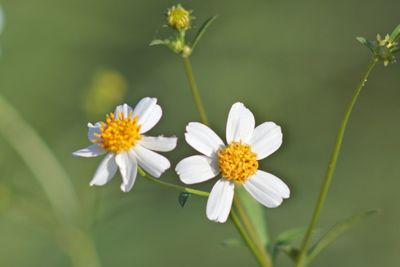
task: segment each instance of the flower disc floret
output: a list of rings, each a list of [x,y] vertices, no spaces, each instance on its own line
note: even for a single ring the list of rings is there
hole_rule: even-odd
[[[258,165],[257,156],[251,149],[250,145],[244,144],[240,142],[231,142],[229,145],[222,149],[218,153],[218,161],[222,176],[229,180],[241,183],[245,182],[251,176],[255,174],[258,169]]]
[[[113,112],[108,115],[105,123],[101,122],[102,127],[100,129],[100,133],[94,135],[100,139],[92,140],[93,142],[97,143],[106,150],[113,153],[119,153],[128,150],[132,148],[136,145],[137,141],[141,139],[140,130],[140,125],[137,124],[138,116],[133,117],[131,112],[126,118],[122,112],[118,112],[116,117]]]
[[[185,30],[189,28],[191,22],[190,11],[186,10],[182,6],[178,5],[179,6],[174,6],[169,9],[167,15],[167,22],[169,26],[175,29],[180,30]]]

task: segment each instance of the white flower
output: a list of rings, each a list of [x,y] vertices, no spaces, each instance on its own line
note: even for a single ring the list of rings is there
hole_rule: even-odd
[[[96,171],[90,183],[91,186],[96,185],[100,186],[105,184],[111,180],[119,168],[122,178],[121,190],[124,192],[130,191],[134,184],[137,174],[138,165],[151,175],[155,177],[160,177],[162,173],[170,167],[170,163],[168,159],[154,151],[164,152],[173,150],[176,146],[177,141],[177,137],[166,137],[162,136],[154,137],[143,135],[157,124],[163,114],[161,108],[157,103],[157,99],[146,97],[139,102],[134,109],[126,104],[121,105],[116,108],[114,113],[110,113],[107,117],[106,122],[98,122],[94,124],[89,123],[88,138],[93,144],[83,149],[74,152],[73,155],[83,157],[94,157],[106,154]]]
[[[207,125],[195,122],[189,123],[186,128],[185,138],[187,143],[203,155],[196,155],[184,159],[177,164],[176,170],[182,182],[189,184],[204,182],[216,176],[220,173],[222,177],[213,187],[208,198],[206,212],[208,219],[222,223],[226,221],[231,209],[235,184],[242,184],[249,194],[264,206],[271,208],[279,206],[285,198],[289,198],[290,190],[284,182],[272,174],[258,170],[258,161],[267,157],[277,150],[282,143],[282,135],[281,128],[272,122],[266,122],[256,127],[253,113],[241,103],[236,103],[230,108],[226,129],[227,146]]]

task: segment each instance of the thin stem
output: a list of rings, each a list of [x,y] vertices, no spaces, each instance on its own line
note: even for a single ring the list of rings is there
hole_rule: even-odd
[[[244,227],[246,230],[258,251],[264,260],[265,266],[272,266],[272,262],[270,257],[266,252],[265,248],[256,232],[255,228],[242,204],[239,196],[235,194],[233,202],[234,204],[234,208],[236,208],[238,215],[242,222]]]
[[[307,265],[307,252],[313,231],[318,221],[322,209],[327,196],[328,191],[336,165],[339,154],[342,146],[343,138],[351,113],[359,95],[364,87],[371,72],[375,66],[378,60],[374,59],[369,65],[363,77],[358,85],[355,89],[353,96],[346,111],[342,120],[341,125],[338,131],[335,144],[333,150],[329,164],[326,172],[325,179],[322,186],[311,221],[309,225],[301,247],[299,255],[296,262],[296,267],[303,267]]]
[[[263,256],[258,249],[256,245],[248,234],[247,232],[239,220],[238,216],[234,210],[231,210],[230,215],[230,217],[236,228],[239,233],[254,256],[261,267],[268,267],[270,266]]]
[[[163,186],[171,188],[177,190],[181,192],[186,192],[195,195],[199,196],[206,197],[210,194],[209,193],[204,191],[194,189],[178,185],[166,182],[153,177],[145,172],[140,168],[138,168],[138,170],[141,176],[153,182]]]
[[[242,236],[251,251],[258,261],[262,267],[268,267],[272,266],[271,260],[262,244],[257,235],[254,229],[250,219],[245,211],[242,207],[239,196],[235,197],[235,202],[234,207],[239,211],[239,218],[236,214],[232,209],[230,215],[237,229]],[[192,68],[188,57],[183,57],[183,61],[185,69],[189,82],[195,104],[200,116],[202,123],[208,125],[208,121],[207,117],[197,85],[195,81]],[[243,226],[240,222],[240,219],[243,223]],[[162,181],[156,180],[158,182]]]
[[[208,120],[200,94],[194,77],[193,72],[190,61],[188,57],[183,57],[183,61],[185,70],[190,86],[192,94],[197,110],[199,113],[201,121],[205,124],[208,125]]]

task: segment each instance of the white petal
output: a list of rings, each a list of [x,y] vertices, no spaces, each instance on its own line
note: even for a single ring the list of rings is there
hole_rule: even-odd
[[[104,154],[107,152],[102,147],[97,144],[92,144],[92,145],[74,152],[73,153],[74,156],[83,157],[96,157]]]
[[[140,145],[137,144],[130,152],[136,155],[137,160],[139,165],[147,172],[151,175],[155,177],[160,177],[162,173],[170,167],[170,163],[167,158],[159,154],[145,148]]]
[[[118,118],[118,114],[121,113],[125,114],[124,115],[124,118],[128,118],[131,114],[131,111],[133,114],[133,108],[126,104],[122,104],[124,105],[120,105],[116,107],[114,114],[116,118]]]
[[[188,157],[180,161],[177,165],[175,169],[180,178],[183,183],[187,184],[191,184],[203,182],[208,180],[218,175],[219,171],[217,164],[214,160],[208,157],[199,155]]]
[[[256,153],[258,160],[262,159],[270,155],[276,151],[280,147],[282,143],[282,139],[283,135],[282,134],[281,127],[272,122],[265,122],[255,128],[253,135],[249,142],[251,146],[252,151]]]
[[[144,133],[146,132],[155,126],[160,119],[162,115],[162,111],[160,106],[155,103],[157,103],[157,99],[156,98],[152,98],[146,97],[139,101],[139,102],[134,109],[133,114],[133,116],[138,116],[138,124],[141,125],[140,132],[140,133]]]
[[[132,188],[136,179],[137,173],[137,163],[136,158],[131,155],[127,152],[123,152],[116,155],[115,160],[119,168],[122,178],[123,181],[120,187],[123,192],[129,192]]]
[[[108,153],[104,158],[98,167],[90,183],[91,186],[96,185],[100,186],[105,184],[111,180],[115,174],[118,168],[118,167],[115,161],[115,155],[111,153]]]
[[[272,208],[279,206],[282,202],[284,198],[288,198],[290,195],[290,191],[286,184],[281,180],[275,176],[266,172],[262,171],[257,171],[256,174],[250,177],[248,181],[244,183],[245,189],[258,201],[262,204],[267,207]]]
[[[192,122],[187,125],[186,129],[185,138],[188,144],[201,153],[207,156],[215,158],[218,150],[225,146],[223,142],[216,133],[207,126],[203,124],[195,122]]]
[[[88,123],[88,137],[89,141],[93,142],[93,140],[102,140],[97,136],[94,135],[97,134],[101,134],[100,127],[101,129],[101,124],[102,123],[98,122],[97,123],[93,125],[94,124]]]
[[[148,136],[142,136],[142,139],[137,143],[139,144],[146,148],[154,151],[158,151],[165,152],[173,150],[176,147],[177,143],[177,137],[173,136],[174,137],[168,137],[160,136],[156,137]]]
[[[238,102],[233,105],[230,110],[228,117],[226,129],[226,139],[228,144],[233,141],[241,141],[246,143],[251,137],[253,133],[255,125],[255,120],[253,115],[251,111],[245,107],[242,103]]]
[[[226,221],[231,209],[234,192],[234,183],[224,179],[220,179],[214,186],[211,191],[208,199],[207,204],[206,212],[208,219],[216,222],[223,223]]]

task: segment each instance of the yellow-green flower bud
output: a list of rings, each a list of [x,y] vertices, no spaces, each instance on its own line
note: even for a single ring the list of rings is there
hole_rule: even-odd
[[[185,9],[180,5],[176,5],[178,6],[173,6],[168,10],[167,15],[167,20],[168,26],[177,30],[186,30],[190,28],[191,22],[192,17],[190,15],[190,11],[189,11]]]

